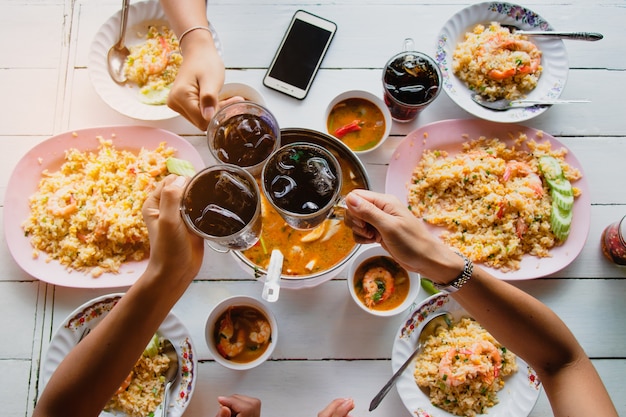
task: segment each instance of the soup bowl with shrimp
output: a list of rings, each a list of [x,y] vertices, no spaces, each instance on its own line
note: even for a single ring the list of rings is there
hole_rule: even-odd
[[[349,291],[352,298],[359,307],[370,314],[387,317],[402,313],[408,309],[418,296],[421,288],[420,282],[421,278],[419,274],[405,270],[382,246],[375,244],[366,247],[357,254],[350,265],[347,282]]]
[[[209,350],[216,361],[225,367],[236,370],[246,370],[258,366],[267,360],[272,354],[278,338],[278,326],[274,315],[265,304],[254,298],[247,296],[232,296],[221,301],[211,310],[205,326],[205,337]]]
[[[358,244],[354,241],[351,230],[343,223],[341,209],[336,207],[335,212],[319,226],[310,230],[297,230],[289,227],[263,195],[262,200],[262,233],[258,243],[253,247],[244,251],[232,251],[235,258],[242,264],[244,268],[262,279],[266,276],[272,251],[277,248],[284,255],[280,286],[286,288],[305,288],[315,286],[331,279],[339,274],[359,248]],[[353,189],[370,189],[370,183],[366,170],[358,157],[345,145],[329,135],[313,130],[295,128],[281,129],[281,143],[286,144],[297,142],[304,142],[319,145],[330,151],[340,163],[342,174],[342,186],[341,195],[345,196]]]

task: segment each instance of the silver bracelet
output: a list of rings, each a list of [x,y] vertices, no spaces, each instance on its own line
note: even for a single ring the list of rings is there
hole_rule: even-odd
[[[181,49],[181,55],[182,53],[182,42],[185,36],[191,32],[199,29],[208,31],[211,35],[212,37],[212,33],[210,28],[206,26],[194,26],[189,28],[182,33],[178,39],[180,51]]]
[[[448,293],[453,293],[457,291],[471,279],[473,271],[473,264],[471,260],[459,252],[455,252],[464,259],[464,266],[463,270],[458,277],[448,284],[442,284],[432,283],[438,290]]]

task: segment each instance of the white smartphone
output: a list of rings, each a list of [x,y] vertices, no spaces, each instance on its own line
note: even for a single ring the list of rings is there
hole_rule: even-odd
[[[264,85],[299,99],[305,98],[309,90],[337,28],[335,23],[302,10],[298,10],[294,15],[287,30],[263,80]]]

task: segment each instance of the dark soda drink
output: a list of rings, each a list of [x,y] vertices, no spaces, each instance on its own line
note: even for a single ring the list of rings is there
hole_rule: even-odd
[[[439,69],[429,56],[416,52],[406,52],[396,56],[389,61],[385,68],[383,76],[384,98],[393,118],[398,121],[408,121],[414,118],[422,109],[436,98],[439,93],[441,85],[441,77]]]
[[[294,143],[281,148],[269,159],[264,168],[262,179],[264,192],[271,203],[292,227],[300,229],[308,229],[320,223],[328,214],[339,194],[341,187],[341,171],[338,163],[333,155],[322,147],[306,143]]]
[[[250,114],[239,114],[228,119],[215,131],[214,147],[218,158],[225,163],[229,163],[244,167],[248,167],[256,165],[263,161],[273,152],[277,138],[272,125],[265,119],[261,116]]]
[[[259,192],[255,180],[249,173],[238,167],[225,165],[208,168],[194,176],[186,188],[181,204],[183,218],[189,227],[202,237],[214,240],[219,244],[235,249],[243,249],[252,246],[257,240],[261,230]]]

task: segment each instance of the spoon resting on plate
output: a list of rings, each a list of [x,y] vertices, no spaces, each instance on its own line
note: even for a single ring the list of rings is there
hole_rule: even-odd
[[[517,100],[499,99],[494,101],[490,101],[479,95],[480,94],[473,93],[471,97],[473,101],[485,108],[498,111],[504,111],[515,108],[523,108],[537,106],[543,106],[557,104],[585,103],[589,103],[591,101],[586,99],[578,100],[550,99],[521,99]]]
[[[109,49],[107,56],[107,68],[111,77],[117,84],[122,84],[126,83],[127,79],[124,73],[124,65],[128,56],[130,55],[130,51],[124,44],[127,22],[129,4],[130,0],[123,0],[120,25],[120,30],[118,42]]]
[[[597,41],[603,39],[603,35],[599,33],[593,32],[568,32],[546,31],[533,31],[519,30],[516,26],[510,25],[506,25],[502,24],[501,26],[510,29],[508,30],[512,33],[529,36],[539,36],[556,38],[561,39],[581,40],[588,41]]]
[[[166,372],[165,379],[166,383],[164,391],[164,397],[162,407],[162,417],[167,416],[169,400],[169,393],[171,389],[172,383],[176,380],[178,372],[179,367],[178,358],[177,352],[172,344],[168,338],[163,341],[163,352],[170,360],[169,366]]]
[[[416,348],[385,385],[374,398],[370,404],[369,409],[370,412],[377,408],[380,403],[385,397],[389,391],[395,384],[396,381],[421,350],[427,338],[435,333],[438,328],[445,325],[449,328],[452,326],[452,317],[449,312],[442,311],[429,318],[424,324],[418,338],[418,343]]]

